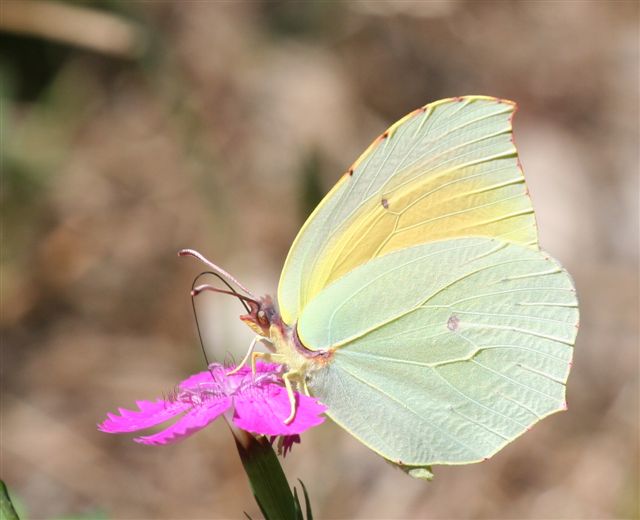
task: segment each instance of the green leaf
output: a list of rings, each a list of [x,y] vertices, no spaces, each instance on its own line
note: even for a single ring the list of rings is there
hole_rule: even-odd
[[[8,493],[8,490],[4,482],[5,481],[0,480],[0,520],[20,520],[15,510],[11,500]]]

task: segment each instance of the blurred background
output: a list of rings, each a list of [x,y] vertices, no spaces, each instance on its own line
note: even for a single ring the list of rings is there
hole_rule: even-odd
[[[406,113],[432,100],[464,94],[488,94],[518,101],[515,134],[540,227],[541,243],[574,275],[581,303],[581,326],[568,393],[569,411],[548,418],[485,464],[436,468],[432,484],[413,480],[386,464],[330,421],[307,434],[284,463],[291,482],[300,477],[309,488],[316,518],[638,518],[638,379],[638,122],[639,4],[633,1],[497,2],[475,1],[273,2],[160,1],[46,2],[3,0],[0,27],[2,174],[2,475],[27,518],[240,518],[243,510],[259,518],[229,432],[221,421],[176,446],[149,448],[132,443],[131,436],[111,436],[95,430],[106,412],[169,392],[185,376],[204,367],[188,295],[193,277],[202,269],[194,260],[176,258],[179,248],[196,247],[258,293],[274,292],[287,249],[310,210],[374,137]],[[236,318],[243,308],[229,298],[203,295],[197,303],[208,355],[219,360],[244,352],[252,335]]]

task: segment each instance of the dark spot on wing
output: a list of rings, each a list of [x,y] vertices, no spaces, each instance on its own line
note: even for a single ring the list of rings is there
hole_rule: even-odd
[[[384,198],[381,201],[382,206],[386,209],[388,209],[389,205],[388,200]]]

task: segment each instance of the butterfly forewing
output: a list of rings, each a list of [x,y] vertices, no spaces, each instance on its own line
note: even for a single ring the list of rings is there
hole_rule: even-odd
[[[439,101],[409,114],[379,137],[340,180],[305,223],[291,248],[280,279],[278,299],[284,321],[292,325],[309,301],[325,287],[359,265],[393,251],[426,242],[464,236],[490,236],[537,248],[537,233],[533,213],[511,135],[511,119],[516,106],[512,102],[480,96],[470,96]]]

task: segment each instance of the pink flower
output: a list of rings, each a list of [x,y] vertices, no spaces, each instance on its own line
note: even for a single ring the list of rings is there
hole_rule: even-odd
[[[137,401],[138,410],[119,409],[120,415],[108,413],[106,420],[97,426],[99,430],[109,433],[126,433],[148,428],[180,416],[178,420],[160,432],[135,438],[136,442],[151,445],[170,444],[199,431],[225,412],[233,410],[232,421],[238,428],[257,434],[269,436],[284,436],[285,454],[294,442],[299,442],[298,434],[323,422],[325,407],[312,398],[296,392],[297,408],[294,420],[289,424],[284,423],[290,412],[289,400],[281,378],[282,367],[275,364],[263,363],[258,361],[255,376],[249,367],[243,367],[236,374],[226,375],[231,369],[218,364],[210,365],[209,370],[195,374],[179,384],[177,390],[170,398],[153,401]]]

